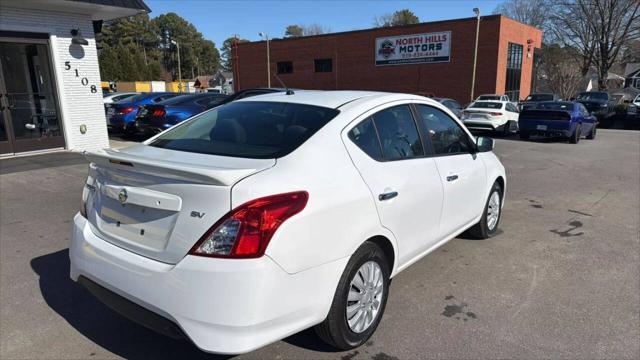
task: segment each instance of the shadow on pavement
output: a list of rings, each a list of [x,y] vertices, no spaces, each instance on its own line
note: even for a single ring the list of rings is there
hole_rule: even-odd
[[[82,154],[70,152],[57,152],[48,154],[19,157],[8,158],[0,160],[0,175],[2,175],[39,169],[43,169],[50,168],[73,165],[88,164],[88,162],[82,155]]]
[[[126,319],[113,311],[96,299],[87,291],[69,278],[69,263],[68,248],[57,252],[32,259],[30,264],[32,268],[39,276],[39,283],[42,295],[48,306],[61,316],[80,333],[101,347],[119,356],[129,359],[173,359],[177,358],[200,359],[226,359],[230,357],[208,354],[203,352],[187,340],[175,340],[158,334]]]

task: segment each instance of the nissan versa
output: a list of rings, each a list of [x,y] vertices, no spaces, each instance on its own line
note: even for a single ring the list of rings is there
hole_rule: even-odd
[[[74,218],[70,276],[107,304],[137,322],[173,337],[186,336],[203,351],[232,354],[247,352],[314,326],[319,337],[339,350],[361,346],[377,328],[385,308],[391,278],[463,231],[484,239],[496,233],[504,200],[506,181],[504,168],[492,151],[493,141],[485,137],[474,138],[447,108],[432,100],[415,95],[348,91],[289,91],[239,100],[208,110],[163,132],[141,144],[120,150],[104,150],[85,153],[90,163],[80,211]]]

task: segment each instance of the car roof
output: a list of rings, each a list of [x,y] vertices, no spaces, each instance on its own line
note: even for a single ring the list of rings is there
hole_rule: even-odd
[[[349,91],[339,90],[331,91],[309,90],[296,90],[293,94],[289,95],[283,92],[265,94],[238,100],[236,101],[266,101],[294,103],[318,106],[332,108],[338,108],[346,104],[362,98],[381,97],[389,97],[392,102],[394,97],[399,99],[414,98],[420,100],[426,99],[424,97],[416,95],[392,93],[368,91]]]

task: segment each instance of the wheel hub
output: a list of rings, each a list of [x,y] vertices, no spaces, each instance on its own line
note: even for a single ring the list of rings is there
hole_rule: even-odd
[[[351,281],[348,295],[346,311],[346,318],[350,329],[356,333],[361,333],[368,329],[378,316],[381,308],[384,291],[384,281],[382,271],[378,263],[372,261],[368,261],[360,267]]]

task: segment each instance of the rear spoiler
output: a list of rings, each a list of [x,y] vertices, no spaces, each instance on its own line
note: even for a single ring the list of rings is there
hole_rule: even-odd
[[[108,168],[123,171],[133,171],[150,175],[166,177],[183,181],[195,182],[205,184],[223,186],[229,186],[241,179],[258,171],[260,169],[244,168],[229,168],[209,166],[202,164],[183,163],[147,158],[138,156],[134,156],[111,149],[105,149],[94,151],[87,151],[83,152],[84,157],[90,162],[104,168]]]

